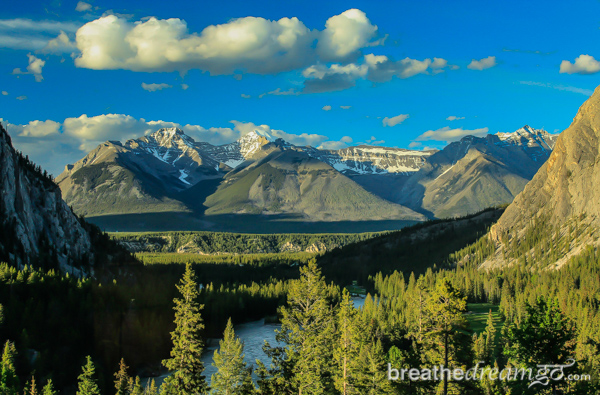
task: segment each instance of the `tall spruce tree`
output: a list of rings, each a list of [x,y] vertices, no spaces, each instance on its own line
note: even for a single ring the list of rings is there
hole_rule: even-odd
[[[442,364],[446,369],[453,365],[454,368],[459,367],[461,339],[458,338],[464,335],[459,330],[466,328],[466,321],[463,315],[466,310],[466,297],[457,289],[452,284],[448,279],[441,279],[437,281],[435,290],[431,294],[427,302],[428,320],[426,327],[428,328],[424,339],[428,351],[426,356],[433,365]],[[442,379],[442,386],[441,391],[444,395],[448,395],[448,380],[445,374]],[[469,344],[470,337],[466,340]]]
[[[0,392],[4,395],[15,395],[19,393],[19,380],[17,375],[15,366],[16,350],[14,343],[10,341],[6,341],[4,348],[0,365],[1,365],[0,376]]]
[[[57,393],[57,392],[54,387],[53,383],[51,379],[49,379],[46,384],[43,388],[42,393],[42,395],[56,395]]]
[[[127,372],[128,367],[125,363],[124,359],[122,358],[119,365],[119,369],[117,373],[115,373],[115,395],[127,395],[130,390],[130,378]]]
[[[535,368],[537,364],[568,365],[575,356],[576,329],[572,321],[565,315],[561,311],[556,300],[539,297],[533,305],[526,304],[526,317],[520,324],[514,323],[507,328],[506,335],[504,353],[508,358],[509,364],[516,367]],[[531,389],[525,388],[528,383],[516,381],[510,383],[513,390],[526,394],[535,392],[536,388]],[[550,380],[549,385],[553,393],[570,385],[566,380],[558,381]],[[577,365],[564,370],[565,374],[579,373]]]
[[[337,313],[336,320],[337,330],[334,350],[333,354],[334,364],[333,378],[335,387],[341,395],[359,394],[357,380],[359,357],[362,341],[362,334],[358,325],[357,312],[350,297],[348,290],[344,288],[341,302]]]
[[[213,366],[217,367],[217,372],[211,378],[211,394],[220,395],[243,395],[250,394],[255,390],[251,380],[251,368],[249,368],[244,360],[244,356],[243,352],[244,346],[240,339],[236,338],[232,322],[230,317],[227,323],[222,339],[219,343],[219,349],[215,350],[213,359],[214,361]]]
[[[288,367],[291,368],[290,391],[300,395],[305,394],[317,395],[329,393],[334,389],[331,375],[333,355],[334,315],[328,299],[327,286],[315,259],[311,259],[308,264],[300,269],[301,278],[291,283],[288,295],[288,305],[280,310],[282,315],[282,326],[277,336],[278,341],[286,343],[285,358],[289,363]]]
[[[76,393],[78,395],[100,395],[100,391],[95,378],[95,367],[90,356],[87,356],[86,363],[82,369],[82,373],[78,377],[78,389]]]
[[[182,298],[175,298],[175,330],[170,334],[173,342],[173,347],[170,354],[172,358],[162,361],[165,367],[173,372],[165,381],[163,392],[175,395],[188,395],[205,394],[209,391],[204,374],[204,364],[201,359],[204,344],[201,335],[204,326],[200,311],[205,307],[199,304],[197,300],[199,293],[194,273],[191,264],[187,263],[183,277],[177,286]]]

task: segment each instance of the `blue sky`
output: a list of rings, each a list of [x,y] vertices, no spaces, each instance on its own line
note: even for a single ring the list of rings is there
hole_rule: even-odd
[[[439,148],[466,135],[514,131],[525,124],[557,133],[568,127],[580,106],[600,82],[600,2],[566,2],[396,1],[259,1],[182,2],[146,1],[48,1],[9,2],[0,8],[0,117],[11,134],[15,145],[57,176],[66,164],[78,160],[102,141],[134,138],[166,126],[179,126],[196,139],[219,144],[229,142],[257,127],[296,143],[335,149],[364,143],[414,149]]]

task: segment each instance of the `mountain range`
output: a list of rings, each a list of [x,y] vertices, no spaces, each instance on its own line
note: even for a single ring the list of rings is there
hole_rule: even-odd
[[[418,221],[464,215],[490,206],[510,203],[549,156],[557,136],[526,126],[512,133],[499,133],[482,137],[468,136],[442,149],[422,151],[364,145],[337,150],[323,150],[307,146],[296,146],[257,129],[234,142],[219,146],[196,141],[177,128],[162,129],[152,134],[124,142],[106,141],[73,165],[67,165],[63,173],[56,179],[65,200],[75,212],[110,228],[118,229],[118,224],[133,218],[144,227],[150,214],[177,213],[179,219],[195,220],[195,227],[210,228],[215,221],[225,216],[230,224],[246,219],[285,222],[337,222]]]

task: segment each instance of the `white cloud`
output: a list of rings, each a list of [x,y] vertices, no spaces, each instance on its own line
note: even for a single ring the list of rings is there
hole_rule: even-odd
[[[79,12],[84,12],[90,10],[92,7],[92,5],[88,3],[81,1],[79,1],[76,6],[75,10]]]
[[[49,42],[56,38],[60,32],[75,33],[80,25],[73,23],[50,21],[36,21],[28,19],[16,18],[18,19],[8,19],[0,20],[0,48],[6,48],[28,50],[40,50],[47,46]]]
[[[37,121],[32,121],[28,124],[23,126],[23,129],[19,135],[23,137],[43,137],[59,133],[61,125],[60,123],[51,120],[43,121],[35,120]]]
[[[332,108],[332,106],[330,105],[326,105],[321,109],[325,111],[330,111]]]
[[[28,54],[29,64],[27,67],[27,71],[24,71],[19,68],[15,68],[12,73],[14,75],[20,75],[29,74],[33,75],[37,82],[41,82],[43,79],[42,73],[42,69],[46,62],[42,60],[31,54]]]
[[[450,67],[445,59],[438,58],[419,60],[407,58],[399,61],[395,61],[383,55],[366,54],[361,64],[355,63],[343,64],[332,64],[328,66],[321,64],[315,64],[305,69],[302,74],[307,79],[304,83],[303,93],[314,93],[344,90],[355,86],[358,79],[366,79],[373,82],[387,82],[394,77],[403,78],[409,78],[419,74],[437,74]]]
[[[581,88],[570,86],[556,85],[548,83],[537,82],[531,81],[520,81],[520,84],[533,86],[537,86],[550,88],[558,90],[571,92],[575,93],[582,94],[589,97],[593,94],[593,90],[589,89]]]
[[[328,19],[325,30],[310,30],[297,18],[283,18],[275,21],[257,17],[247,17],[235,19],[221,25],[210,25],[198,33],[190,32],[185,21],[177,18],[166,19],[146,18],[132,24],[124,18],[114,15],[107,15],[85,24],[77,31],[76,40],[80,55],[76,60],[77,67],[96,69],[123,69],[135,71],[177,71],[184,73],[192,69],[206,70],[214,75],[248,73],[269,74],[298,69],[313,64],[319,59],[326,61],[345,61],[358,55],[361,48],[380,43],[374,40],[377,29],[360,10],[352,9]]]
[[[377,140],[375,136],[371,136],[370,139],[366,140],[366,142],[364,143],[371,145],[377,145],[385,143],[385,141],[383,140]]]
[[[460,120],[465,119],[465,117],[451,116],[450,116],[446,118],[446,120],[451,121]]]
[[[282,91],[281,88],[278,88],[272,91],[263,93],[258,96],[259,98],[263,98],[264,96],[271,95],[281,96],[290,95],[299,95],[300,93],[292,88],[291,88],[286,91]]]
[[[390,118],[386,117],[382,120],[383,127],[387,126],[392,127],[402,123],[404,121],[408,118],[409,118],[409,114],[401,114]]]
[[[345,142],[343,143],[348,143],[348,144],[353,142],[353,139],[349,136],[345,136],[341,138],[340,141]]]
[[[469,65],[466,67],[469,69],[475,70],[479,70],[479,71],[493,67],[497,65],[495,56],[489,56],[489,57],[478,60],[473,59]]]
[[[467,130],[460,128],[451,129],[450,127],[445,127],[435,130],[431,130],[427,131],[419,136],[414,140],[419,141],[426,141],[430,140],[451,142],[452,141],[456,141],[468,135],[476,136],[481,137],[485,136],[489,131],[488,127],[471,130]]]
[[[2,93],[1,91],[2,95],[7,96],[9,93],[6,91],[2,91]]]
[[[307,79],[304,83],[303,93],[314,93],[335,91],[344,90],[355,86],[356,80],[366,76],[368,69],[367,65],[359,65],[351,63],[346,65],[334,64],[327,66],[320,64],[313,65],[303,70],[302,74]]]
[[[245,94],[243,94],[242,92],[241,97],[247,99],[251,98],[251,95]]]
[[[189,87],[189,85],[184,83],[182,84],[181,85],[181,89],[183,90],[187,90]]]
[[[560,65],[560,73],[573,74],[580,74],[584,75],[597,73],[600,69],[600,62],[590,55],[583,54],[576,58],[574,64],[566,60],[563,60]]]
[[[79,25],[74,23],[50,21],[36,21],[29,19],[15,18],[17,19],[8,19],[0,20],[0,30],[17,31],[21,32],[26,31],[53,32],[57,33],[61,31],[74,32],[79,28]]]
[[[419,142],[412,142],[407,146],[410,148],[416,148],[421,146],[423,144]]]
[[[340,108],[343,109],[349,109],[353,106],[347,106],[341,105]]]
[[[22,100],[26,100],[27,98],[27,96],[23,95],[16,97],[16,99],[22,101]]]
[[[77,51],[77,47],[75,42],[71,40],[67,34],[62,30],[57,37],[53,39],[49,40],[45,47],[40,52],[47,53],[52,53],[56,54],[65,53],[72,53]]]
[[[339,15],[334,16],[328,19],[326,23],[326,29],[322,32],[317,45],[317,52],[323,61],[337,61],[359,56],[358,50],[367,46],[375,44],[369,42],[375,37],[378,28],[370,22],[365,13],[357,9],[350,9]]]
[[[159,91],[165,89],[172,88],[172,85],[166,84],[167,83],[162,83],[156,84],[158,83],[145,84],[147,83],[142,83],[141,85],[144,90],[151,92]]]
[[[320,149],[327,150],[337,150],[342,149],[347,147],[346,143],[342,141],[326,141],[322,143],[316,148]]]

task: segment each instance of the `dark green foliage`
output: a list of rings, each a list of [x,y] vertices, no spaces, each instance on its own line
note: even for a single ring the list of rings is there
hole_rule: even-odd
[[[164,385],[169,394],[181,395],[194,394],[204,394],[208,392],[208,387],[203,373],[205,364],[200,360],[204,345],[201,335],[201,331],[204,327],[200,312],[204,306],[198,303],[198,286],[191,265],[187,264],[183,278],[177,288],[182,296],[175,299],[175,329],[171,334],[173,346],[170,354],[171,358],[163,361],[163,365],[173,372],[165,381]]]
[[[382,235],[383,233],[307,234],[251,234],[220,232],[158,232],[122,233],[110,233],[111,237],[117,241],[127,243],[136,247],[135,252],[177,252],[181,249],[193,253],[201,252],[205,254],[220,254],[224,253],[239,254],[258,254],[303,251],[312,246],[329,250]]]

